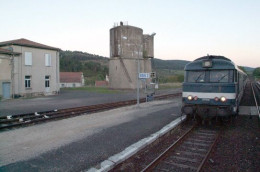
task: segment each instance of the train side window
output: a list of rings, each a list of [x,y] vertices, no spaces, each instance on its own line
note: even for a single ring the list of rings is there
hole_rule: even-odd
[[[234,82],[234,72],[231,70],[229,70],[229,82]]]
[[[234,70],[234,82],[237,82],[237,72],[238,71]]]

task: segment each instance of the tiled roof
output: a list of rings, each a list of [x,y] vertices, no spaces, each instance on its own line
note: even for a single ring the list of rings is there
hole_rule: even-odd
[[[10,50],[6,49],[0,48],[0,54],[4,54],[13,55],[18,55],[21,53],[14,52]]]
[[[81,72],[60,72],[60,83],[80,83],[82,82],[81,77],[83,73]]]
[[[59,50],[57,51],[61,50],[58,48],[49,46],[35,42],[22,38],[21,39],[13,40],[2,42],[0,42],[0,46],[16,45],[24,46],[29,47],[39,48],[53,50]]]

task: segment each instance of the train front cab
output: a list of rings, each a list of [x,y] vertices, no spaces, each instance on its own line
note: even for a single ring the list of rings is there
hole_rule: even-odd
[[[203,119],[210,118],[217,116],[227,116],[238,113],[238,108],[239,102],[241,98],[244,85],[244,74],[230,61],[223,60],[219,59],[213,59],[209,60],[201,60],[195,61],[185,66],[185,79],[183,85],[183,101],[182,112],[186,114],[195,114],[199,116]],[[204,64],[206,63],[210,64],[207,66]]]

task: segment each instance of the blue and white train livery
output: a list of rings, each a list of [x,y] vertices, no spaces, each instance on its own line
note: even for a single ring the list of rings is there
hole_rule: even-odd
[[[209,119],[216,116],[227,116],[238,113],[238,109],[239,103],[241,99],[245,85],[247,81],[247,75],[241,70],[229,59],[225,57],[221,56],[214,56],[210,55],[203,57],[199,58],[185,66],[185,74],[183,86],[183,101],[182,112],[186,114],[195,114],[204,119]]]

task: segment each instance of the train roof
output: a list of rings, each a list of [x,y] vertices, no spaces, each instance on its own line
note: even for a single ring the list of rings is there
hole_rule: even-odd
[[[201,57],[197,59],[192,62],[187,64],[184,69],[185,70],[199,70],[214,69],[218,70],[231,69],[238,69],[238,67],[229,59],[223,56],[218,56],[211,55],[207,56]],[[206,61],[211,61],[212,66],[211,67],[207,67],[203,66],[203,63]]]
[[[207,55],[209,56],[204,56],[194,60],[194,61],[203,60],[215,59],[219,59],[224,60],[231,61],[231,60],[223,56]]]

